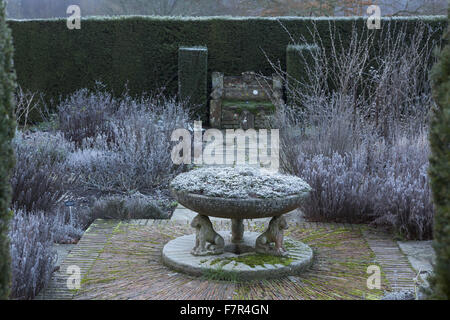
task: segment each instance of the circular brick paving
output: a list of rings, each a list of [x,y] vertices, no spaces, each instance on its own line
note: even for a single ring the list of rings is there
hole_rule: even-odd
[[[312,264],[313,252],[309,246],[300,241],[289,238],[285,238],[285,245],[289,255],[287,258],[277,258],[278,262],[266,263],[261,262],[263,257],[253,252],[238,255],[231,252],[226,252],[220,255],[206,256],[194,256],[190,253],[194,245],[196,235],[192,234],[179,237],[167,243],[164,247],[162,253],[162,260],[164,264],[178,271],[196,276],[215,275],[224,279],[232,279],[247,280],[277,278],[300,274]],[[245,232],[244,237],[245,245],[249,247],[254,247],[256,239],[260,233],[252,232]],[[230,244],[230,238],[231,236],[229,231],[220,231],[221,236],[224,237],[226,246]]]
[[[84,300],[88,299],[115,300],[135,299],[140,300],[209,300],[213,299],[264,300],[381,299],[384,290],[414,288],[414,278],[416,274],[411,270],[407,270],[408,262],[396,245],[386,234],[365,230],[365,226],[312,223],[303,222],[289,227],[284,233],[288,238],[307,243],[314,251],[314,261],[310,269],[297,275],[267,280],[243,281],[217,281],[218,277],[196,277],[179,272],[175,272],[161,262],[163,248],[170,240],[193,233],[188,223],[176,223],[168,221],[146,220],[121,221],[115,220],[96,220],[85,233],[80,241],[67,257],[45,291],[40,295],[39,299],[71,299]],[[368,289],[367,284],[367,268],[372,265],[381,266],[381,289]],[[68,289],[67,284],[71,274],[66,272],[70,266],[79,266],[81,273],[81,286],[79,290]],[[248,232],[263,232],[265,226],[259,221],[244,224]],[[230,222],[213,222],[215,230],[230,230],[231,226]]]

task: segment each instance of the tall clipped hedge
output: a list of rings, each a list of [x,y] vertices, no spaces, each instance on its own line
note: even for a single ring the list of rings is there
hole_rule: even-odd
[[[301,84],[308,84],[309,77],[307,64],[314,66],[314,57],[320,49],[316,44],[303,44],[301,45],[288,45],[286,49],[286,71],[288,75],[287,80],[289,89],[287,94],[289,103],[295,103],[293,96],[292,98],[289,92],[298,90],[303,88],[297,88]]]
[[[194,107],[195,114],[194,116],[205,121],[207,113],[206,109],[207,103],[207,67],[208,51],[206,47],[180,47],[178,51],[178,92],[179,96],[182,100],[187,101]]]
[[[430,160],[430,168],[429,172],[431,180],[431,184],[435,209],[434,234],[434,248],[436,252],[436,263],[434,269],[434,275],[431,282],[433,290],[433,298],[450,300],[450,31],[448,28],[445,38],[446,46],[440,54],[439,61],[434,67],[432,72],[433,95],[438,107],[434,110],[431,124],[430,137],[430,141],[432,154]]]
[[[82,19],[80,30],[69,30],[64,19],[10,21],[15,43],[15,62],[19,85],[26,89],[44,92],[48,99],[58,99],[60,95],[66,95],[84,87],[93,88],[96,80],[101,81],[113,92],[121,94],[127,81],[130,94],[138,94],[165,86],[169,94],[177,94],[178,50],[179,46],[204,46],[208,48],[208,80],[213,71],[219,71],[229,75],[237,75],[244,71],[254,71],[269,75],[273,72],[272,68],[265,55],[274,62],[280,61],[282,68],[286,67],[286,46],[292,42],[291,37],[297,41],[302,33],[308,42],[312,42],[308,29],[312,29],[314,21],[324,40],[324,46],[329,46],[329,23],[334,22],[343,42],[349,42],[353,24],[360,28],[367,28],[364,17],[339,18],[284,17],[274,18],[248,17],[244,18],[218,17],[176,17],[124,16],[107,18],[93,17]],[[412,35],[416,30],[415,26],[420,19],[435,29],[443,29],[446,22],[445,17],[409,17],[403,18],[382,19],[382,23],[390,21],[394,24],[389,32],[396,32],[400,26],[406,26],[408,33]],[[382,30],[375,30],[380,36],[384,35]],[[212,85],[208,82],[208,91]],[[440,32],[435,37],[442,37]]]
[[[3,0],[0,0],[0,299],[7,299],[9,295],[9,289],[11,277],[8,232],[9,221],[12,214],[9,208],[11,195],[10,184],[10,173],[14,165],[14,156],[11,141],[14,135],[15,129],[15,122],[13,114],[15,82],[16,79],[13,66],[13,47],[11,33],[6,23],[5,10],[5,4]]]

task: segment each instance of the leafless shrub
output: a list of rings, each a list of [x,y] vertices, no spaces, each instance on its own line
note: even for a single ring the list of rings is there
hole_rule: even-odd
[[[29,91],[25,91],[19,86],[15,94],[16,102],[14,111],[15,117],[18,123],[26,127],[29,122],[29,117],[32,112],[39,109],[40,98],[37,93]]]
[[[320,49],[312,52],[312,63],[308,63],[311,58],[300,52],[298,59],[305,64],[306,76],[302,79],[296,79],[288,74],[278,65],[271,63],[276,73],[295,85],[287,88],[290,100],[303,107],[304,117],[308,117],[311,113],[323,114],[330,101],[340,101],[335,110],[351,109],[355,114],[354,120],[370,118],[380,132],[388,139],[395,131],[392,126],[405,125],[410,128],[412,124],[422,126],[426,125],[427,116],[432,100],[430,93],[429,69],[433,60],[433,50],[439,42],[432,37],[437,30],[432,30],[430,26],[421,22],[416,22],[414,34],[407,33],[406,26],[385,22],[380,32],[383,36],[377,38],[374,33],[366,28],[358,28],[354,24],[348,44],[344,43],[334,23],[330,22],[327,42],[323,39],[315,24],[309,31],[309,37]],[[307,43],[308,39],[302,35],[298,42]],[[293,42],[297,41],[290,35]]]
[[[419,22],[415,28],[415,32],[409,38],[405,29],[401,28],[395,31],[395,36],[380,39],[378,46],[379,50],[374,57],[376,67],[369,68],[367,79],[370,93],[362,106],[370,116],[380,133],[387,139],[395,139],[394,134],[408,131],[417,132],[427,127],[429,110],[433,103],[431,92],[431,83],[429,79],[429,72],[433,59],[433,49],[438,45],[437,40],[432,40],[433,31],[430,26]],[[391,24],[386,24],[385,34],[391,34]]]
[[[354,29],[348,46],[343,45],[334,25],[330,24],[329,33],[331,46],[327,47],[315,27],[311,31],[311,37],[320,49],[313,53],[313,63],[306,66],[308,75],[304,82],[299,82],[289,94],[297,105],[284,106],[277,111],[273,124],[281,129],[281,163],[283,170],[304,177],[314,189],[309,202],[304,207],[306,217],[315,220],[355,222],[370,222],[389,225],[404,237],[422,239],[431,237],[433,214],[428,178],[426,174],[428,163],[428,143],[427,138],[428,112],[433,105],[428,77],[428,72],[433,48],[436,44],[431,39],[432,32],[426,25],[418,23],[414,37],[408,39],[405,30],[400,28],[397,32],[383,32],[384,35],[396,35],[377,39],[367,30]],[[297,81],[286,74],[273,64],[275,71],[293,81]],[[391,28],[390,24],[385,24],[385,28]]]

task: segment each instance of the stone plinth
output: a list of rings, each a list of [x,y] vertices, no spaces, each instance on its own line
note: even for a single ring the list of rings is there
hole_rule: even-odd
[[[229,231],[221,231],[217,232],[225,239],[225,252],[219,255],[207,256],[195,256],[191,254],[191,250],[195,242],[195,235],[188,235],[177,238],[171,241],[165,245],[162,254],[162,259],[164,264],[178,271],[196,276],[210,276],[224,280],[236,280],[243,281],[247,280],[277,278],[288,276],[297,275],[304,271],[311,265],[313,257],[313,251],[309,246],[299,241],[289,238],[285,238],[285,244],[288,254],[286,257],[277,257],[256,253],[253,248],[255,247],[255,242],[259,234],[254,232],[245,232],[242,246],[248,247],[247,252],[239,254],[229,251],[234,251],[234,246],[231,242],[231,236]]]

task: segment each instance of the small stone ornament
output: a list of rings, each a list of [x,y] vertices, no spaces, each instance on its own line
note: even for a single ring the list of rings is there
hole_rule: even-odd
[[[224,251],[224,238],[217,233],[213,228],[212,224],[210,220],[207,216],[198,214],[191,222],[191,227],[195,228],[196,236],[195,245],[191,252],[192,255],[197,256],[201,256],[222,254]]]
[[[288,228],[287,222],[284,216],[278,216],[271,219],[268,229],[256,239],[255,249],[257,253],[269,254],[277,256],[287,256],[288,254],[287,250],[283,247],[284,235],[284,230]],[[271,244],[274,243],[274,245]]]

